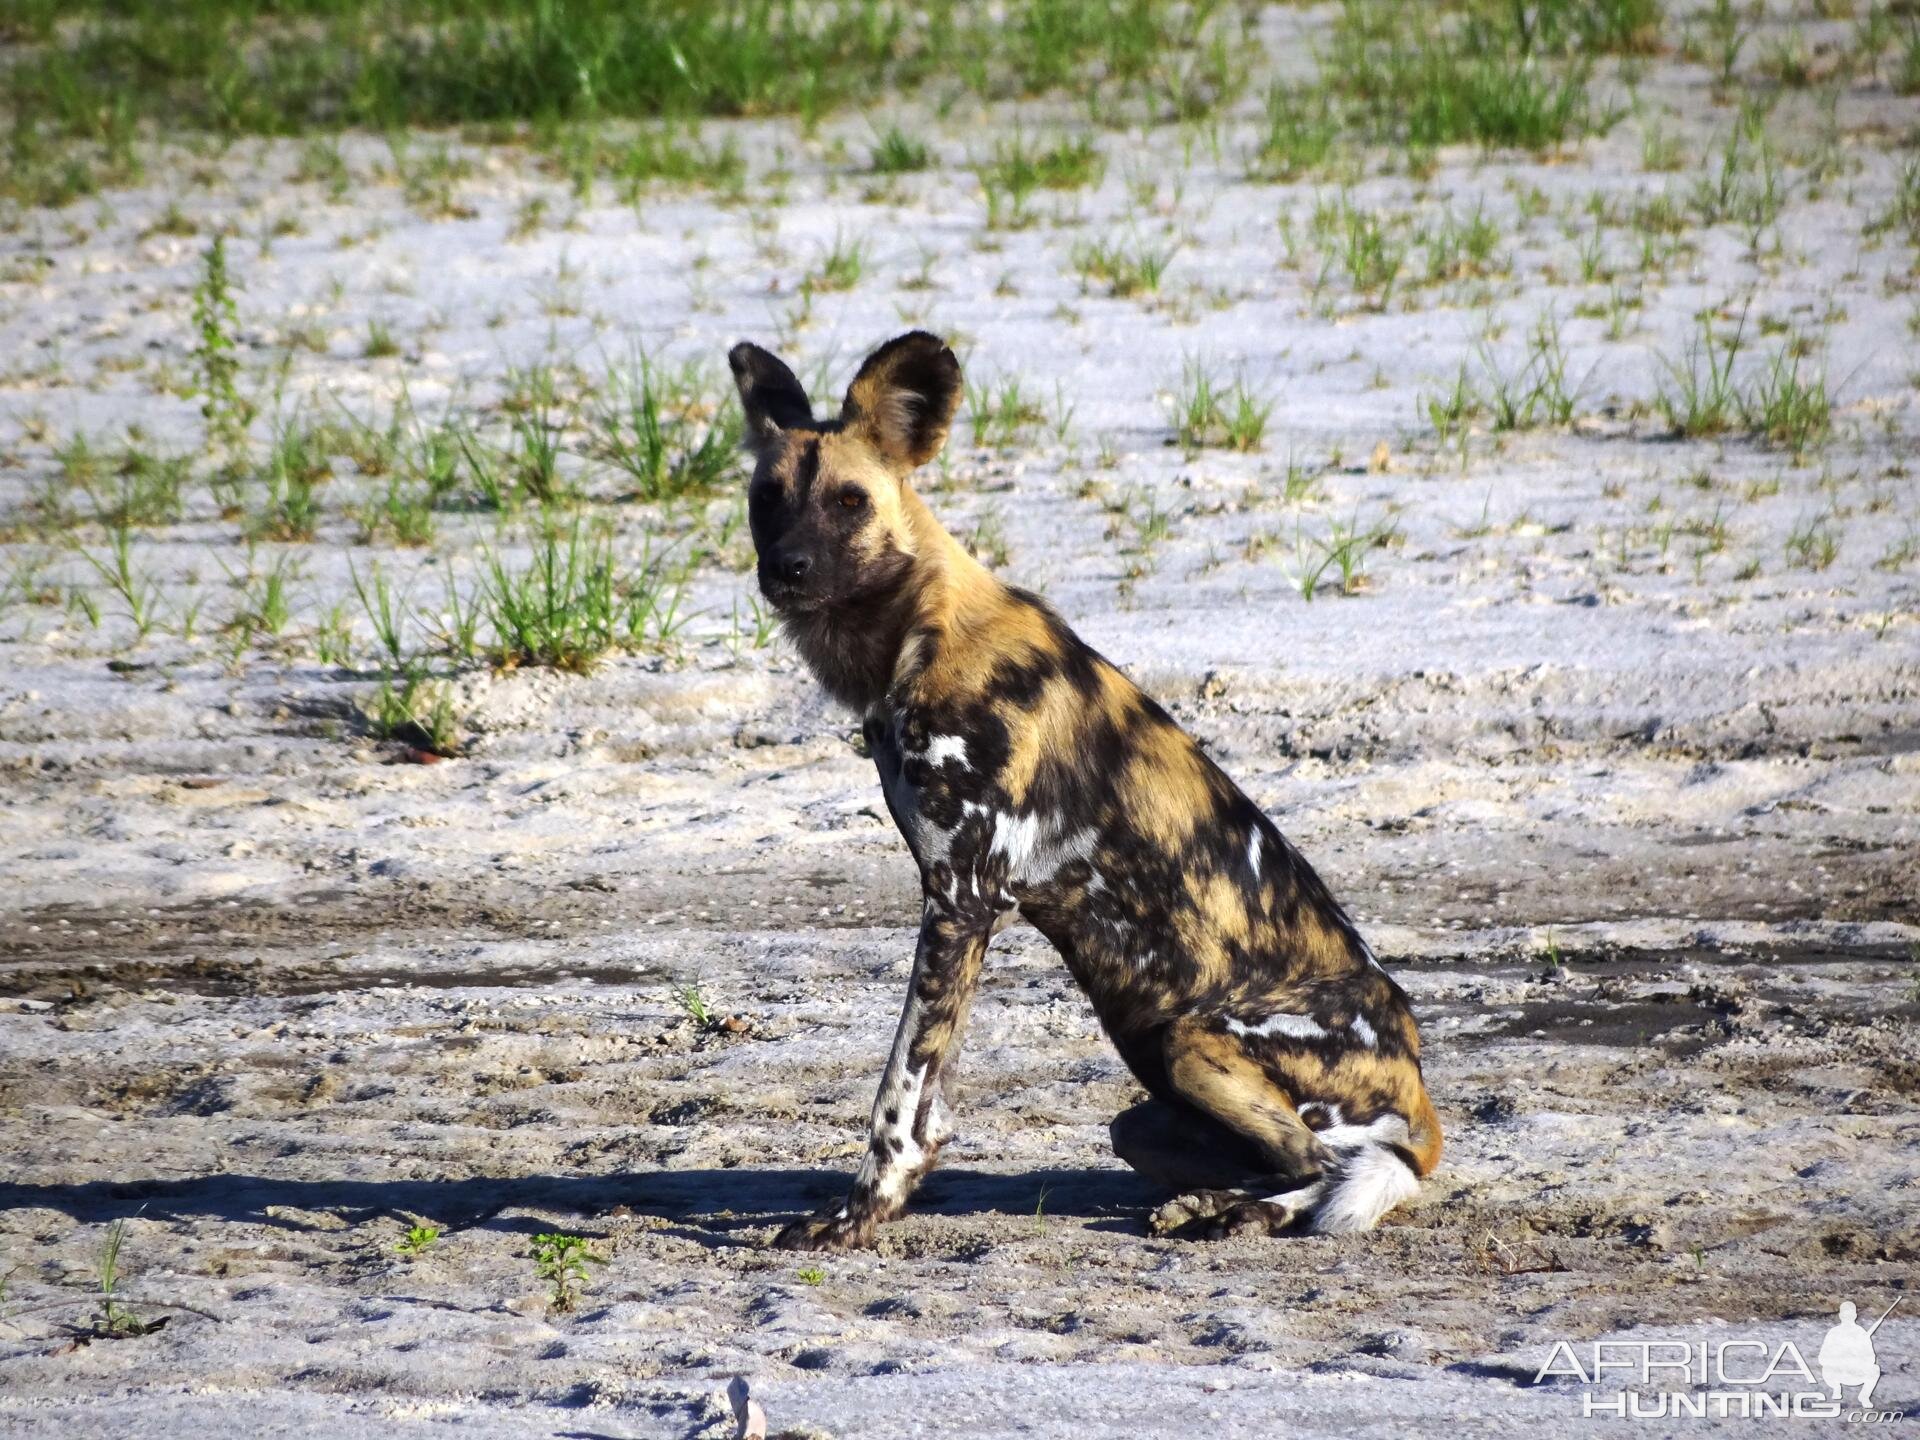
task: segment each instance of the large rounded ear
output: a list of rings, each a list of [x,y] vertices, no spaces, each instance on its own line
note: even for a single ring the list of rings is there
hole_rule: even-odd
[[[962,377],[959,362],[941,339],[925,331],[913,331],[886,342],[865,360],[847,392],[841,415],[843,427],[864,437],[890,466],[903,472],[922,465],[940,453],[961,396]]]
[[[747,341],[732,347],[728,357],[745,416],[748,444],[757,451],[777,439],[783,431],[813,425],[812,413],[806,394],[791,369],[772,353]]]

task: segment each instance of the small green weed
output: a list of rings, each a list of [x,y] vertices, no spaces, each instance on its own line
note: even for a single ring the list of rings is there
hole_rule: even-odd
[[[94,449],[84,434],[77,434],[54,453],[67,488],[87,495],[94,521],[108,527],[167,525],[181,519],[184,489],[192,474],[188,457],[157,452],[129,440],[111,455]],[[63,497],[50,493],[41,504],[48,520],[59,524],[68,513]]]
[[[1242,376],[1225,385],[1198,361],[1187,363],[1180,382],[1167,404],[1178,443],[1189,452],[1213,446],[1248,453],[1261,447],[1274,403],[1253,390]]]
[[[990,169],[1000,184],[1010,191],[1029,194],[1036,188],[1070,190],[1098,183],[1104,171],[1104,161],[1096,144],[1088,137],[1063,138],[1043,147],[1029,147],[1024,136],[1016,134],[1012,140],[996,146]]]
[[[1605,130],[1614,118],[1593,108],[1587,89],[1592,55],[1624,44],[1618,27],[1593,26],[1575,18],[1586,13],[1579,5],[1489,5],[1466,7],[1464,15],[1450,7],[1406,7],[1383,0],[1344,0],[1322,70],[1326,85],[1340,100],[1347,123],[1378,144],[1397,141],[1422,150],[1462,142],[1545,150],[1576,136]]]
[[[321,513],[319,486],[332,475],[331,457],[324,452],[324,433],[292,424],[279,427],[269,448],[261,476],[261,503],[247,523],[248,534],[257,539],[280,541],[308,541],[314,537]]]
[[[356,566],[349,561],[351,582],[388,665],[398,668],[403,662],[406,650],[405,633],[408,611],[407,599],[396,594],[382,571],[375,565],[370,580],[363,580]]]
[[[1655,407],[1676,433],[1688,437],[1719,434],[1738,428],[1801,459],[1823,442],[1831,431],[1833,403],[1824,371],[1802,368],[1802,347],[1791,337],[1757,373],[1743,382],[1736,373],[1736,364],[1744,350],[1749,307],[1744,307],[1730,332],[1717,331],[1710,316],[1701,319],[1698,333],[1681,362],[1662,358],[1667,377],[1656,392]]]
[[[976,444],[1003,449],[1014,447],[1034,429],[1045,423],[1048,417],[1044,404],[1025,390],[1017,377],[1008,377],[999,381],[967,386],[967,405]]]
[[[379,739],[396,741],[427,754],[449,758],[462,754],[464,735],[447,686],[430,680],[423,663],[415,659],[401,666],[397,675],[392,671],[383,673],[377,689],[364,710],[368,731]]]
[[[492,633],[494,663],[504,667],[536,665],[581,673],[591,670],[607,652],[616,648],[663,649],[670,643],[687,619],[680,609],[685,577],[648,551],[624,577],[616,573],[611,534],[587,531],[578,516],[564,528],[545,515],[533,534],[529,563],[518,569],[492,549],[483,555],[479,608]]]
[[[1567,383],[1567,358],[1561,343],[1558,317],[1551,310],[1537,321],[1529,335],[1526,360],[1514,371],[1503,367],[1487,342],[1482,341],[1479,352],[1486,384],[1481,398],[1496,431],[1527,429],[1543,425],[1566,425],[1573,419],[1582,385]]]
[[[1824,440],[1831,430],[1832,404],[1824,372],[1814,372],[1802,377],[1800,358],[1787,347],[1777,352],[1740,401],[1743,423],[1769,443],[1789,449],[1796,458],[1803,458]]]
[[[1309,604],[1324,588],[1329,570],[1336,572],[1338,593],[1345,596],[1360,594],[1370,583],[1365,560],[1369,552],[1392,542],[1396,532],[1387,524],[1362,528],[1356,515],[1351,522],[1330,521],[1327,535],[1309,540],[1296,536],[1296,586]]]
[[[926,143],[905,133],[894,125],[878,137],[870,152],[870,168],[877,174],[894,175],[927,170],[933,164],[933,152]]]
[[[1656,393],[1655,405],[1671,427],[1684,438],[1718,434],[1730,429],[1739,412],[1739,394],[1734,381],[1734,366],[1744,343],[1748,311],[1745,307],[1730,334],[1723,334],[1715,330],[1710,317],[1702,317],[1697,335],[1681,363],[1662,358],[1668,376]]]
[[[210,446],[233,456],[243,447],[252,410],[238,391],[239,362],[235,337],[238,319],[224,236],[216,235],[205,253],[201,278],[194,292],[193,322],[198,336],[193,354],[197,372],[197,383]]]
[[[1265,105],[1265,130],[1248,170],[1258,180],[1291,181],[1323,169],[1333,157],[1342,132],[1342,120],[1326,87],[1295,87],[1276,83],[1267,93]]]
[[[410,1227],[405,1237],[395,1244],[393,1248],[396,1253],[411,1257],[418,1257],[439,1240],[443,1231],[437,1226],[416,1224]]]
[[[580,1288],[589,1276],[589,1265],[605,1264],[604,1259],[593,1252],[582,1237],[557,1233],[546,1233],[534,1236],[530,1251],[535,1267],[536,1276],[550,1286],[549,1305],[553,1311],[563,1313],[573,1310],[578,1301]]]
[[[1486,213],[1483,202],[1477,201],[1471,211],[1459,215],[1449,206],[1438,220],[1423,227],[1416,233],[1415,242],[1422,249],[1425,260],[1425,281],[1432,283],[1483,277],[1504,272],[1507,267],[1499,252],[1501,233],[1497,225]]]
[[[271,567],[243,579],[244,604],[232,623],[250,637],[264,634],[271,638],[281,636],[293,617],[289,583],[293,576],[295,561],[291,554],[281,554]]]
[[[1353,289],[1367,300],[1371,309],[1385,309],[1405,261],[1407,246],[1397,227],[1388,217],[1356,206],[1347,195],[1317,206],[1311,226],[1328,250],[1327,266],[1343,269]]]
[[[610,539],[588,535],[578,517],[565,531],[549,521],[537,527],[529,564],[517,570],[498,552],[488,551],[483,560],[482,604],[495,639],[495,663],[507,667],[538,665],[584,674],[617,642],[617,608]]]
[[[363,358],[376,359],[395,357],[401,353],[401,347],[393,335],[390,327],[385,321],[375,318],[367,322],[366,337],[362,350]]]
[[[696,985],[689,982],[674,992],[674,1003],[701,1029],[713,1029],[719,1022],[719,1018],[710,1008]]]
[[[1832,565],[1837,558],[1840,546],[1840,538],[1829,516],[1820,516],[1811,520],[1800,522],[1789,535],[1785,546],[1788,557],[1803,567],[1817,571],[1824,571]]]
[[[658,369],[644,353],[637,353],[629,366],[609,372],[600,400],[588,417],[589,453],[614,465],[634,481],[636,499],[654,501],[710,491],[732,475],[737,467],[743,423],[737,407],[709,405],[690,371],[675,378]]]
[[[818,266],[802,281],[803,285],[818,293],[833,293],[851,290],[858,284],[865,270],[867,253],[863,242],[846,240],[838,234],[824,253]]]
[[[95,1318],[95,1328],[100,1334],[112,1338],[127,1338],[151,1333],[165,1324],[165,1320],[142,1321],[119,1300],[120,1258],[128,1222],[123,1218],[110,1222],[96,1264],[96,1277],[98,1285],[98,1307]]]
[[[1071,190],[1098,183],[1105,163],[1091,138],[1063,139],[1045,148],[1031,148],[1024,137],[1018,134],[996,146],[991,159],[974,166],[987,201],[989,229],[1021,229],[1033,222],[1031,199],[1040,189]]]
[[[1129,247],[1116,242],[1100,240],[1075,245],[1071,255],[1073,268],[1085,282],[1104,284],[1109,295],[1120,298],[1158,291],[1164,274],[1178,248],[1172,244],[1162,247],[1139,244]]]
[[[144,640],[158,622],[159,585],[152,577],[141,573],[136,567],[132,551],[133,536],[130,527],[120,526],[108,530],[108,551],[104,557],[83,549],[81,555],[112,592],[120,599],[139,639]]]

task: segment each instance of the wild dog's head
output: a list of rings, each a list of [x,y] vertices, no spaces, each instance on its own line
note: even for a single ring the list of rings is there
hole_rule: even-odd
[[[916,330],[889,341],[869,355],[852,382],[836,419],[816,420],[793,370],[771,353],[748,342],[736,345],[728,355],[746,417],[748,443],[756,458],[748,510],[761,590],[779,611],[790,613],[849,603],[884,593],[899,583],[911,568],[917,546],[904,500],[907,474],[940,453],[960,397],[962,372],[951,350],[938,337]]]

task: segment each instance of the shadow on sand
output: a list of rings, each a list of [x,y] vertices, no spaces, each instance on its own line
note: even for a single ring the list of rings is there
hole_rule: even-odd
[[[848,1173],[822,1170],[744,1168],[638,1172],[595,1176],[476,1176],[438,1180],[309,1180],[230,1174],[165,1179],[97,1180],[51,1185],[0,1183],[0,1210],[35,1208],[55,1209],[84,1224],[138,1213],[150,1218],[311,1226],[282,1212],[325,1212],[355,1223],[381,1215],[429,1217],[451,1228],[491,1227],[532,1232],[549,1227],[542,1214],[558,1211],[596,1218],[618,1208],[661,1217],[713,1235],[782,1222],[843,1195]],[[930,1175],[916,1194],[911,1208],[918,1214],[1046,1214],[1100,1220],[1135,1219],[1155,1199],[1153,1189],[1128,1170],[1061,1169],[1001,1174],[955,1168]]]

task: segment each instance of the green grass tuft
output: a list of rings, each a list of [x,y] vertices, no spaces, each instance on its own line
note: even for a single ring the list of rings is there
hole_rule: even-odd
[[[1075,245],[1071,258],[1074,270],[1086,282],[1104,284],[1109,295],[1122,298],[1158,291],[1165,272],[1178,248],[1171,244],[1161,247],[1139,244],[1129,247],[1116,242],[1101,240]]]
[[[75,8],[47,0],[15,0],[6,22],[17,43],[9,64],[8,104],[17,118],[16,147],[47,149],[50,136],[82,137],[107,154],[124,156],[139,121],[233,133],[297,134],[313,129],[545,125],[604,119],[798,113],[808,117],[884,90],[956,75],[982,96],[1071,88],[1089,95],[1114,86],[1168,94],[1187,68],[1211,76],[1219,37],[1204,37],[1213,8],[1159,0],[1014,0],[992,7],[966,0],[834,0],[798,7],[771,0],[669,0],[642,6],[614,0],[180,0],[167,4]],[[50,197],[89,194],[102,180],[90,159],[72,171],[57,157],[34,162],[31,185]]]
[[[996,383],[968,384],[966,393],[975,444],[1005,449],[1017,445],[1048,418],[1044,404],[1024,388],[1018,377],[1008,377]]]
[[[479,612],[491,631],[493,661],[504,668],[534,665],[579,673],[591,671],[606,654],[617,649],[661,649],[670,643],[687,618],[681,611],[684,577],[650,554],[625,575],[616,568],[611,535],[588,531],[579,516],[564,528],[552,517],[543,515],[535,530],[527,563],[517,567],[495,550],[483,556]]]
[[[1323,164],[1338,129],[1349,129],[1371,143],[1400,143],[1422,150],[1461,143],[1543,150],[1609,128],[1616,116],[1594,107],[1587,89],[1594,56],[1605,53],[1644,52],[1658,44],[1659,0],[1553,0],[1533,6],[1473,0],[1459,7],[1404,6],[1385,0],[1345,0],[1323,63],[1320,86],[1277,90],[1268,96],[1268,133],[1260,162],[1281,175]]]
[[[925,142],[910,136],[894,125],[878,138],[870,151],[870,167],[874,173],[890,175],[923,171],[933,164],[933,152]]]
[[[588,416],[588,453],[615,466],[633,481],[634,499],[656,501],[713,491],[736,472],[744,424],[736,406],[709,402],[696,372],[688,368],[674,375],[660,369],[643,353],[636,353],[630,365],[610,371],[598,400]]]
[[[1167,406],[1178,443],[1189,452],[1213,446],[1247,453],[1261,448],[1273,403],[1252,390],[1242,377],[1224,385],[1202,363],[1189,362]]]
[[[430,680],[422,663],[415,659],[396,672],[383,674],[378,688],[364,709],[368,729],[377,739],[397,741],[430,755],[452,758],[461,754],[464,742],[461,727],[448,687]],[[426,1248],[422,1244],[408,1254]],[[438,1235],[435,1230],[426,1243]]]

